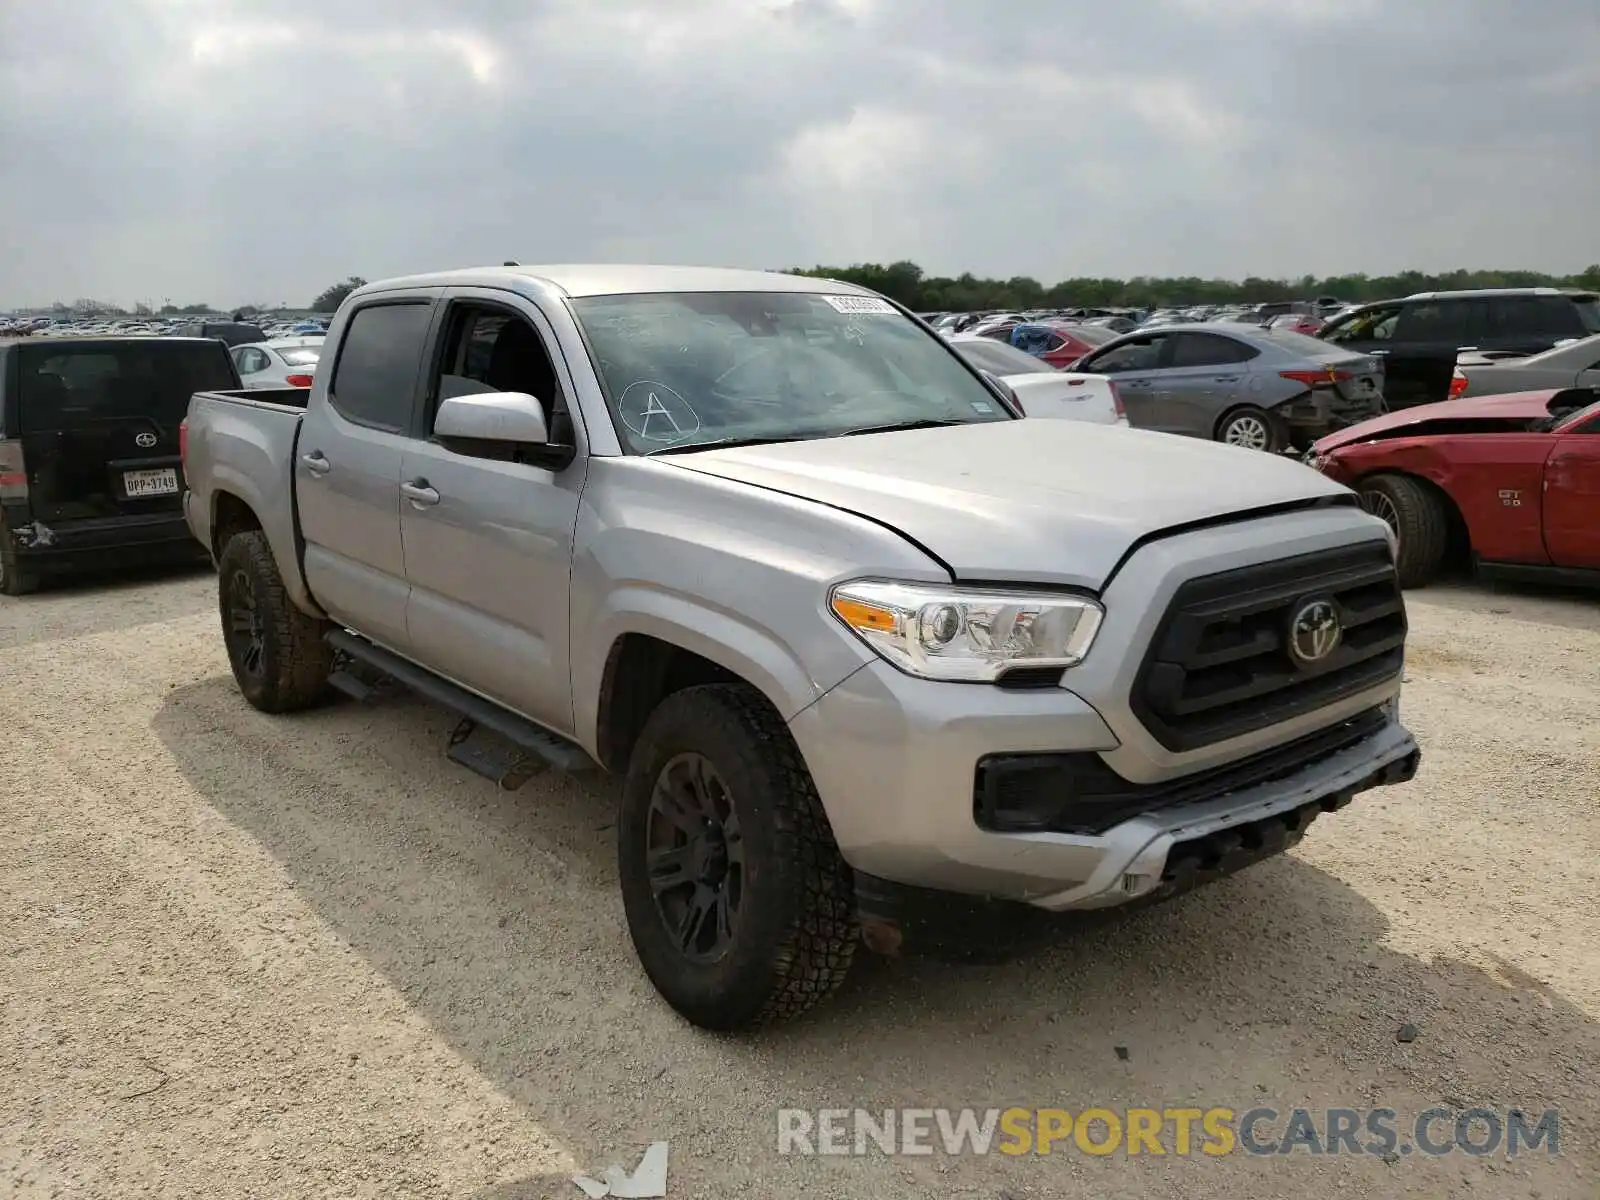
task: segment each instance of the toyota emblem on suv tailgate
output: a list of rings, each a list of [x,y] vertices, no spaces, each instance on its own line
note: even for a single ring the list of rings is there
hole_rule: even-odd
[[[158,440],[156,435],[149,432],[141,432],[135,436],[135,443],[142,448],[150,448],[155,446]]]

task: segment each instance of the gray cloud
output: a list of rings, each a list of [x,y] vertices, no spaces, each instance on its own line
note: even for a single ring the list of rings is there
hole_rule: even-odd
[[[0,218],[6,223],[0,304],[78,297],[299,301],[349,272],[370,277],[478,262],[632,258],[767,266],[907,257],[937,271],[1057,278],[1077,274],[1276,275],[1500,265],[1572,271],[1600,255],[1593,229],[1600,193],[1593,124],[1600,107],[1600,12],[1591,0],[1409,0],[1404,6],[1364,0],[1146,0],[1121,6],[1025,0],[985,7],[942,0],[461,0],[327,0],[307,13],[273,0],[73,0],[71,4],[0,5]]]

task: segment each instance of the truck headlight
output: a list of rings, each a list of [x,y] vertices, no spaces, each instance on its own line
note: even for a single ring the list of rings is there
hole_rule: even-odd
[[[1017,667],[1070,668],[1084,659],[1102,622],[1103,608],[1092,599],[1055,593],[967,588],[884,581],[861,580],[835,586],[829,596],[830,608],[839,620],[885,660],[913,676],[948,681],[989,682]]]

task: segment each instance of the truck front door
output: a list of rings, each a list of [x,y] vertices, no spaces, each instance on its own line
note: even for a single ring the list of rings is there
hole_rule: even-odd
[[[1571,428],[1556,435],[1557,443],[1545,466],[1544,531],[1546,547],[1554,565],[1565,567],[1600,569],[1600,410],[1591,410],[1586,418],[1580,418]]]
[[[414,421],[421,380],[421,359],[433,315],[434,293],[398,299],[376,297],[351,313],[335,343],[336,360],[326,365],[328,384],[322,404],[315,394],[303,420],[294,465],[295,493],[304,544],[304,572],[310,593],[331,617],[399,653],[409,653],[406,617],[407,584],[400,523],[401,462]]]
[[[563,734],[574,728],[569,661],[569,600],[572,545],[585,469],[581,429],[575,428],[568,405],[573,392],[561,358],[547,349],[556,344],[552,329],[530,301],[490,289],[450,289],[418,428],[403,457],[400,519],[410,591],[408,624],[413,656],[424,666]],[[488,391],[530,393],[544,404],[552,442],[578,447],[566,463],[541,451],[480,457],[445,448],[430,438],[438,397]]]

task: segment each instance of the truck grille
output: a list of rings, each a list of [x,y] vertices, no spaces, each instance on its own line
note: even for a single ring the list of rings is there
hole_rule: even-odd
[[[1372,542],[1223,572],[1186,581],[1176,592],[1135,680],[1131,702],[1134,713],[1163,747],[1176,752],[1190,751],[1303,715],[1385,682],[1401,672],[1407,626],[1404,603],[1386,543]],[[1298,620],[1300,637],[1290,636]]]

